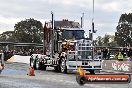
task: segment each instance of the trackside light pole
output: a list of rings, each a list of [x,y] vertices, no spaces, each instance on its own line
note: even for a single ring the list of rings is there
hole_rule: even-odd
[[[94,26],[94,0],[93,1],[93,9],[92,13],[93,17],[92,18],[92,28],[91,35],[92,47],[92,59],[94,59],[94,42],[93,37],[93,33],[95,33]]]

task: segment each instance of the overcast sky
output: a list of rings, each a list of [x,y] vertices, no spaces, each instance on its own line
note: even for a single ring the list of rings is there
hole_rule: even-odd
[[[5,31],[12,31],[14,30],[14,26],[16,23],[29,18],[33,18],[40,21],[44,24],[45,21],[47,21],[51,20],[51,11],[53,11],[55,16],[55,20],[60,20],[65,19],[74,20],[80,22],[80,19],[82,15],[83,12],[84,14],[84,30],[86,31],[86,35],[88,32],[90,28],[91,30],[92,12],[92,1],[94,0],[0,0],[0,33],[4,32]],[[132,0],[95,0],[95,15],[94,13],[95,21],[94,19],[95,24],[95,28],[97,31],[97,33],[93,35],[95,36],[93,37],[102,36],[106,34],[114,34],[115,30],[116,32],[116,27],[121,14],[124,13],[128,13],[132,12],[132,4],[131,6]]]

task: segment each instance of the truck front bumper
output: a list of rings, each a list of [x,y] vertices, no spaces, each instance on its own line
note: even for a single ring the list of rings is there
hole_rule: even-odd
[[[90,66],[81,66],[81,68],[82,69],[87,71],[92,70],[102,70],[102,67],[100,66],[92,66],[94,67]],[[80,66],[69,66],[68,65],[67,70],[70,70],[77,71],[77,70]]]

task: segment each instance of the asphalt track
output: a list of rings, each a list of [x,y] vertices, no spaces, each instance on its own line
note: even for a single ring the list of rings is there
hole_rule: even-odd
[[[43,71],[37,70],[35,72],[35,76],[27,76],[28,68],[29,68],[29,64],[21,63],[15,63],[9,62],[11,63],[6,63],[5,69],[2,72],[0,76],[0,88],[132,88],[132,82],[129,84],[86,84],[83,86],[79,86],[81,85],[77,84],[76,79],[76,75],[74,74],[68,74],[58,73],[53,71],[53,68],[48,68],[47,71]],[[104,73],[106,72],[101,72]]]

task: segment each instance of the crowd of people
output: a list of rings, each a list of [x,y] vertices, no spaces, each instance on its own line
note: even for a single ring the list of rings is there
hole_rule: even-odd
[[[98,55],[102,55],[102,58],[106,60],[110,60],[111,59],[111,55],[115,55],[114,56],[113,58],[118,60],[121,61],[122,61],[126,58],[129,58],[127,59],[132,60],[132,49],[131,48],[127,49],[129,48],[115,49],[103,48],[105,49],[98,49],[97,51]]]
[[[101,55],[104,60],[110,60],[111,59],[111,55],[114,55],[113,59],[118,59],[116,60],[122,61],[126,58],[128,58],[131,62],[132,60],[132,49],[131,48],[127,49],[128,48],[117,49],[113,50],[108,48],[104,48],[102,49],[98,49],[96,50],[96,54]],[[43,52],[43,50],[41,49],[31,49],[27,50],[21,49],[19,50],[12,50],[8,51],[0,50],[0,53],[4,53],[5,57],[7,56],[18,55],[29,56],[33,54],[42,54]]]
[[[132,49],[130,48],[128,49],[121,49],[116,53],[115,58],[119,60],[120,61],[122,61],[126,59],[126,58],[130,61],[132,61]]]
[[[7,50],[9,51],[5,50],[0,50],[0,53],[4,53],[4,58],[6,59],[7,57],[7,59],[12,56],[14,55],[18,55],[29,56],[33,54],[42,54],[44,52],[40,49],[31,49],[27,50],[21,49],[19,50]]]
[[[95,55],[100,55],[103,59],[107,60],[105,59],[110,59],[110,55],[111,53],[109,49],[108,48],[105,48],[101,49],[95,49],[94,53],[95,51]]]

